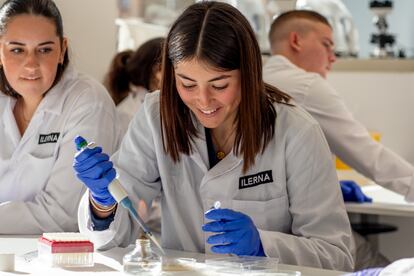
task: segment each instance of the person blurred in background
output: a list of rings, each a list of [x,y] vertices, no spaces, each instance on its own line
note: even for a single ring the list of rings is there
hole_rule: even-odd
[[[105,77],[104,84],[108,90],[115,104],[118,111],[123,129],[126,130],[129,123],[144,100],[145,94],[160,88],[161,65],[160,57],[164,39],[160,37],[149,40],[141,45],[136,51],[130,50],[126,50],[116,54],[111,63],[109,71]]]

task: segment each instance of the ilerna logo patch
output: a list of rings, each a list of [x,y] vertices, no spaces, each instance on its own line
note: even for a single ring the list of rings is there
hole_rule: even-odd
[[[39,140],[38,144],[55,143],[57,142],[60,135],[60,133],[51,133],[49,134],[40,134],[39,139]]]
[[[249,188],[263,184],[269,183],[273,182],[273,178],[271,169],[267,171],[259,172],[259,173],[252,175],[250,175],[239,178],[239,189]]]

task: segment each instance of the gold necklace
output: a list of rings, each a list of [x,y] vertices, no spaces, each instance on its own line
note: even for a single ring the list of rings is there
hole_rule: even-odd
[[[227,137],[222,145],[219,144],[217,140],[211,132],[211,137],[213,138],[214,142],[214,144],[218,146],[218,148],[216,152],[216,156],[218,160],[223,160],[226,155],[225,151],[224,150],[227,144],[235,130],[235,128],[234,127]],[[222,148],[223,150],[221,150]]]

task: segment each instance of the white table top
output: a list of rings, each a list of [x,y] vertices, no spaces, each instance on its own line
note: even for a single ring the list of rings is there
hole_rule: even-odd
[[[414,203],[409,203],[405,201],[403,196],[375,184],[371,184],[369,185],[361,187],[362,191],[369,197],[373,198],[373,203],[346,203],[346,208],[349,213],[371,214],[376,215],[384,215],[404,217],[414,217]]]
[[[85,268],[50,268],[40,264],[34,256],[33,252],[37,249],[37,236],[10,236],[0,235],[0,253],[16,253],[16,263],[14,272],[0,272],[1,275],[72,275],[76,274],[89,275],[98,272],[100,276],[113,275],[122,275],[122,256],[132,249],[130,248],[116,248],[103,252],[95,252],[95,264],[93,267]],[[343,275],[344,273],[336,271],[325,270],[313,268],[279,264],[278,267],[281,270],[287,270],[300,271],[302,276],[330,276]],[[185,252],[170,250],[166,250],[167,254],[176,257],[195,258],[201,265],[207,255],[197,253]],[[212,275],[210,273],[195,271],[180,273],[179,274],[170,272],[161,275]]]

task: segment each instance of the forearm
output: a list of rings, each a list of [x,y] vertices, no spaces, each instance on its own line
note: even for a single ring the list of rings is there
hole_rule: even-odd
[[[94,229],[90,204],[89,199],[89,193],[87,192],[83,197],[79,205],[78,213],[79,231],[83,234],[90,238],[95,245],[96,249],[101,250],[106,250],[118,246],[127,246],[135,240],[138,234],[139,227],[134,224],[127,211],[123,208],[117,208],[116,212],[113,219],[107,228],[98,231]]]

